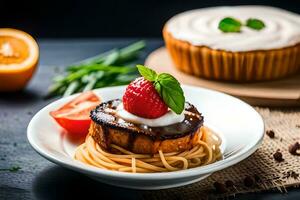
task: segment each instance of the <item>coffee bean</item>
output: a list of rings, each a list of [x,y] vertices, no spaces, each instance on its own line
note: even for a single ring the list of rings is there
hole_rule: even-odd
[[[269,137],[273,139],[275,136],[275,132],[272,130],[267,130],[266,133]]]
[[[282,153],[278,150],[273,154],[274,159],[278,162],[280,162],[284,161]]]
[[[290,144],[288,151],[289,149],[289,153],[291,153],[293,155],[300,155],[300,153],[296,151],[300,150],[300,146],[299,142],[297,142],[295,143],[291,145]]]

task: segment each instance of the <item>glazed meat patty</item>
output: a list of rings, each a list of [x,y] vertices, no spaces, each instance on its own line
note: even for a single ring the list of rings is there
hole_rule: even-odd
[[[186,118],[182,122],[162,127],[151,127],[141,124],[137,124],[125,121],[116,115],[117,106],[123,102],[119,99],[115,99],[107,102],[102,103],[95,109],[91,111],[91,116],[92,122],[89,131],[89,133],[98,144],[104,149],[111,152],[110,144],[114,144],[122,147],[132,152],[142,154],[154,154],[161,150],[165,153],[181,151],[191,149],[198,139],[198,133],[203,123],[203,118],[196,108],[191,103],[186,103],[184,113]]]

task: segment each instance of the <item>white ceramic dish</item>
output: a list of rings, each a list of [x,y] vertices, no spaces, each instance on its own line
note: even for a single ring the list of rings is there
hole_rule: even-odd
[[[95,167],[89,166],[74,160],[73,156],[75,149],[79,144],[68,138],[68,134],[58,126],[54,120],[50,117],[49,112],[58,108],[75,97],[75,95],[55,101],[42,109],[33,117],[28,126],[27,132],[27,136],[30,143],[37,152],[47,159],[57,164],[65,167],[85,174],[99,181],[109,184],[128,188],[143,189],[161,189],[186,185],[204,179],[212,173],[226,168],[239,162],[251,155],[259,146],[262,140],[264,133],[264,124],[262,118],[252,107],[240,100],[231,96],[218,92],[202,88],[190,86],[183,86],[184,92],[187,100],[196,106],[200,112],[204,114],[205,125],[213,129],[220,135],[223,140],[221,148],[223,153],[234,151],[236,152],[222,160],[206,166],[174,172],[155,173],[145,174],[120,172],[100,169]],[[93,90],[97,95],[101,96],[102,100],[106,101],[111,99],[120,98],[125,88],[124,86]]]

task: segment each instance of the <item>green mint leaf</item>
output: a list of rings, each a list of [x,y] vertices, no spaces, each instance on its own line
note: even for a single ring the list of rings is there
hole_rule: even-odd
[[[246,26],[252,29],[259,30],[263,29],[264,27],[265,29],[265,25],[264,22],[258,19],[253,18],[249,18],[246,22]]]
[[[157,73],[153,70],[145,66],[141,65],[137,65],[138,70],[141,75],[146,79],[152,82],[156,80],[157,76]]]
[[[223,18],[219,23],[218,27],[221,31],[226,33],[229,32],[240,32],[242,25],[242,23],[238,20],[231,17],[225,17],[227,18]]]
[[[184,109],[185,101],[185,99],[184,94],[179,82],[171,75],[166,73],[159,74],[159,75],[153,70],[145,66],[141,65],[137,65],[138,70],[143,77],[148,80],[152,82],[153,82],[155,88],[167,106],[177,114],[181,114]]]
[[[185,101],[185,99],[184,94],[179,82],[171,75],[166,73],[161,73],[163,74],[159,74],[155,83],[155,87],[156,89],[163,99],[163,100],[168,106],[168,107],[172,110],[177,114],[181,114],[184,109]]]

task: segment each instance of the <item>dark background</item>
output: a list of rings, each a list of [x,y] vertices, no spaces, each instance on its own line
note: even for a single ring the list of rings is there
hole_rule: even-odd
[[[12,27],[21,29],[30,33],[35,37],[44,38],[63,38],[70,37],[74,38],[83,37],[160,37],[163,25],[169,18],[178,13],[187,10],[204,7],[223,5],[231,5],[254,4],[269,5],[283,8],[300,14],[300,0],[271,0],[235,1],[229,0],[225,1],[207,0],[149,0],[77,0],[42,0],[38,1],[28,0],[1,0],[0,21],[0,27]]]

